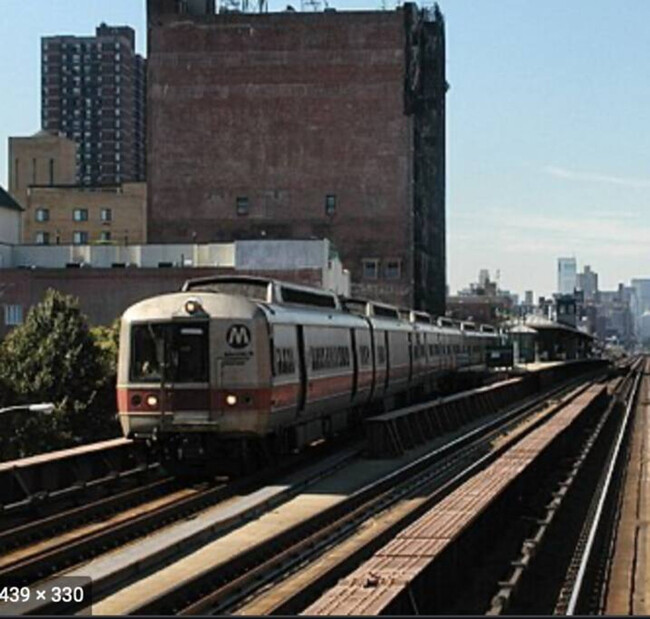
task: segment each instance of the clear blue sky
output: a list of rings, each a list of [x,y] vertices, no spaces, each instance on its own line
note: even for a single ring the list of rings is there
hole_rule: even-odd
[[[532,288],[537,296],[555,290],[556,257],[576,255],[579,267],[588,263],[600,274],[601,288],[613,288],[617,282],[650,275],[650,10],[650,0],[545,0],[440,0],[447,27],[448,120],[447,213],[448,279],[452,292],[477,278],[479,268],[500,269],[502,286],[518,292]],[[0,181],[6,182],[7,136],[28,135],[40,129],[40,36],[56,34],[90,34],[101,21],[130,24],[136,28],[138,50],[145,52],[145,0],[2,0],[0,75],[3,87],[0,99]],[[381,0],[329,0],[336,9],[378,9]],[[287,2],[271,3],[271,9],[283,9]]]

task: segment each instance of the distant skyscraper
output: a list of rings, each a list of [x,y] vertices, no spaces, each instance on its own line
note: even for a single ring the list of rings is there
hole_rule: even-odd
[[[598,275],[596,272],[592,271],[590,266],[586,265],[584,268],[583,273],[578,273],[576,277],[576,288],[584,293],[584,301],[597,301],[598,285]]]
[[[631,286],[635,289],[638,302],[638,312],[639,316],[645,312],[650,310],[650,279],[631,279]]]
[[[534,305],[534,294],[532,290],[528,290],[526,291],[525,292],[525,305],[530,306]]]
[[[573,294],[576,284],[577,263],[575,258],[558,258],[558,268],[557,289],[560,294]]]
[[[135,52],[135,32],[131,27],[100,24],[94,37],[56,36],[42,38],[42,129],[49,131],[60,132],[77,143],[77,181],[84,185],[116,184],[126,181],[145,180],[145,140],[146,61]]]
[[[631,309],[634,316],[635,323],[639,329],[640,325],[640,319],[643,314],[650,311],[650,279],[645,278],[643,279],[638,278],[631,280],[631,287],[634,289],[635,293],[632,299]]]

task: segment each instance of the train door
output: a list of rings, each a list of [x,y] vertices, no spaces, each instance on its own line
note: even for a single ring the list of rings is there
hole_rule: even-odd
[[[351,401],[354,401],[357,393],[358,386],[358,382],[359,366],[357,353],[356,336],[354,329],[350,329],[350,341],[352,356],[352,370],[353,368],[352,384]]]
[[[297,415],[301,414],[304,410],[306,401],[307,389],[307,373],[303,326],[296,326],[297,332],[297,343],[299,372],[299,388],[297,404]]]
[[[377,387],[378,366],[378,362],[375,338],[375,330],[371,322],[368,321],[370,340],[370,346],[372,370],[372,374],[370,394],[369,399],[372,400],[375,395]]]
[[[409,358],[408,363],[409,363],[408,374],[408,383],[411,384],[413,376],[414,356],[414,333],[410,330],[407,335],[408,337],[408,354]]]
[[[384,387],[384,391],[387,391],[389,384],[391,367],[390,360],[390,352],[389,341],[388,330],[384,330],[384,334],[385,356],[386,357],[385,364],[385,372]]]

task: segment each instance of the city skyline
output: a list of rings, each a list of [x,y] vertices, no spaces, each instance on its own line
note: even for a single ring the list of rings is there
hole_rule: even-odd
[[[439,3],[447,24],[447,74],[450,87],[447,98],[447,217],[448,285],[453,292],[473,281],[481,267],[501,272],[501,286],[520,293],[533,288],[536,297],[554,292],[557,257],[576,255],[579,265],[590,264],[599,273],[601,289],[615,289],[618,283],[650,276],[650,228],[646,217],[650,186],[646,173],[650,139],[647,118],[649,87],[636,77],[650,46],[644,31],[650,6],[638,0],[617,7],[602,1],[565,4],[555,0],[540,6],[505,0],[489,5],[460,0]],[[0,60],[0,72],[9,89],[0,104],[2,152],[0,159],[0,183],[7,188],[7,136],[31,135],[40,129],[40,37],[61,34],[85,35],[102,22],[135,27],[138,53],[145,53],[144,1],[122,0],[87,2],[68,0],[65,12],[48,6],[40,0],[5,0],[5,19],[0,27],[4,40],[16,52]],[[380,9],[379,3],[353,3],[341,1],[329,3],[336,9]],[[271,11],[285,7],[271,4]]]

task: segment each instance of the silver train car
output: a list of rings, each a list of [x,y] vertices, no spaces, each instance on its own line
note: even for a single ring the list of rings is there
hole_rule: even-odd
[[[467,323],[455,325],[447,319],[435,319],[423,312],[403,310],[379,303],[340,298],[332,292],[256,277],[226,276],[187,280],[181,291],[147,299],[132,306],[122,316],[117,385],[118,413],[124,436],[149,441],[161,447],[169,460],[202,463],[241,464],[260,451],[286,452],[337,433],[375,408],[407,403],[412,396],[435,391],[437,379],[451,371],[485,368],[486,348],[497,341],[498,335]]]

